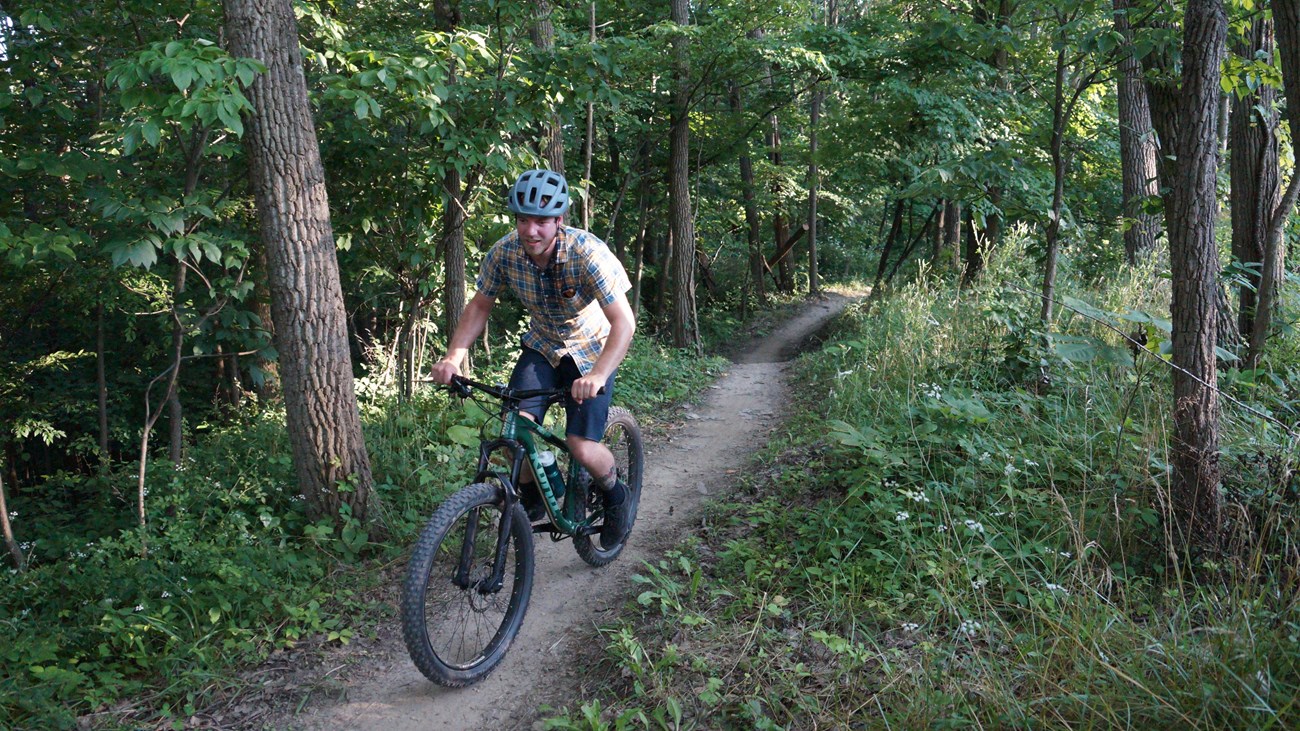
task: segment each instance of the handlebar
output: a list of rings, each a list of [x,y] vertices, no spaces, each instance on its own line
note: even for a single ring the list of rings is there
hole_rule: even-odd
[[[494,386],[457,375],[452,377],[451,383],[441,385],[454,394],[464,399],[471,395],[471,389],[475,389],[505,401],[517,403],[530,398],[541,397],[558,400],[568,396],[568,390],[563,388],[535,389],[522,390],[505,387]],[[597,394],[603,394],[606,390],[602,387]],[[422,379],[429,383],[432,379]]]

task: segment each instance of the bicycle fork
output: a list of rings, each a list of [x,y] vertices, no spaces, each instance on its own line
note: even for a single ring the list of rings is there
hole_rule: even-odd
[[[470,574],[473,568],[475,543],[479,526],[478,512],[482,508],[475,508],[467,526],[459,562],[452,582],[463,591],[472,587],[481,594],[491,594],[500,591],[504,584],[505,563],[510,539],[514,507],[520,501],[514,487],[521,471],[525,454],[523,447],[517,440],[496,439],[481,445],[476,482],[481,482],[491,477],[496,479],[502,486],[503,509],[500,516],[491,574],[476,582],[470,582]],[[509,449],[514,457],[509,479],[498,471],[489,468],[491,454],[502,447]]]

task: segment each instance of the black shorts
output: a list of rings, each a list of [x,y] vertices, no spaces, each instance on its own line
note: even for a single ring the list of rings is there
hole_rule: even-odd
[[[545,389],[561,387],[567,389],[582,375],[572,357],[564,356],[558,368],[551,365],[544,355],[528,347],[524,347],[512,374],[509,385],[513,389]],[[601,441],[613,395],[616,370],[606,381],[603,394],[585,401],[580,405],[572,401],[566,401],[566,435],[582,437],[592,441]],[[521,405],[521,410],[534,416],[539,424],[545,416],[545,400],[539,397],[525,400]]]

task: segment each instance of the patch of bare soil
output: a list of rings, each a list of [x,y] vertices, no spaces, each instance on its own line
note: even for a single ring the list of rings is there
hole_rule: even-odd
[[[360,638],[344,649],[326,654],[327,662],[276,675],[285,690],[246,695],[230,712],[225,728],[320,730],[531,729],[542,705],[561,706],[580,697],[583,675],[606,641],[597,628],[612,621],[635,588],[629,578],[646,561],[655,560],[695,530],[704,500],[728,490],[733,476],[780,423],[787,386],[783,365],[801,345],[851,301],[839,294],[806,304],[799,314],[742,353],[699,405],[687,411],[677,428],[647,443],[646,474],[638,521],[622,558],[601,570],[584,564],[568,542],[552,543],[539,536],[535,582],[531,602],[521,630],[503,663],[485,680],[466,689],[445,689],[430,683],[416,669],[406,654],[396,617],[376,638]],[[388,586],[396,593],[402,567],[395,565]],[[293,658],[272,659],[291,664]]]

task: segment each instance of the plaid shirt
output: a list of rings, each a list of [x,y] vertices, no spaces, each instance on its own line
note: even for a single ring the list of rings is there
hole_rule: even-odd
[[[493,245],[484,259],[476,284],[478,291],[493,300],[507,287],[516,295],[530,314],[530,327],[522,338],[522,344],[543,354],[556,368],[565,355],[571,356],[582,374],[587,374],[599,358],[611,326],[602,309],[616,301],[618,295],[632,288],[624,268],[602,240],[583,230],[560,226],[557,231],[555,255],[547,269],[542,270],[527,255],[520,244],[517,232],[511,232]]]

